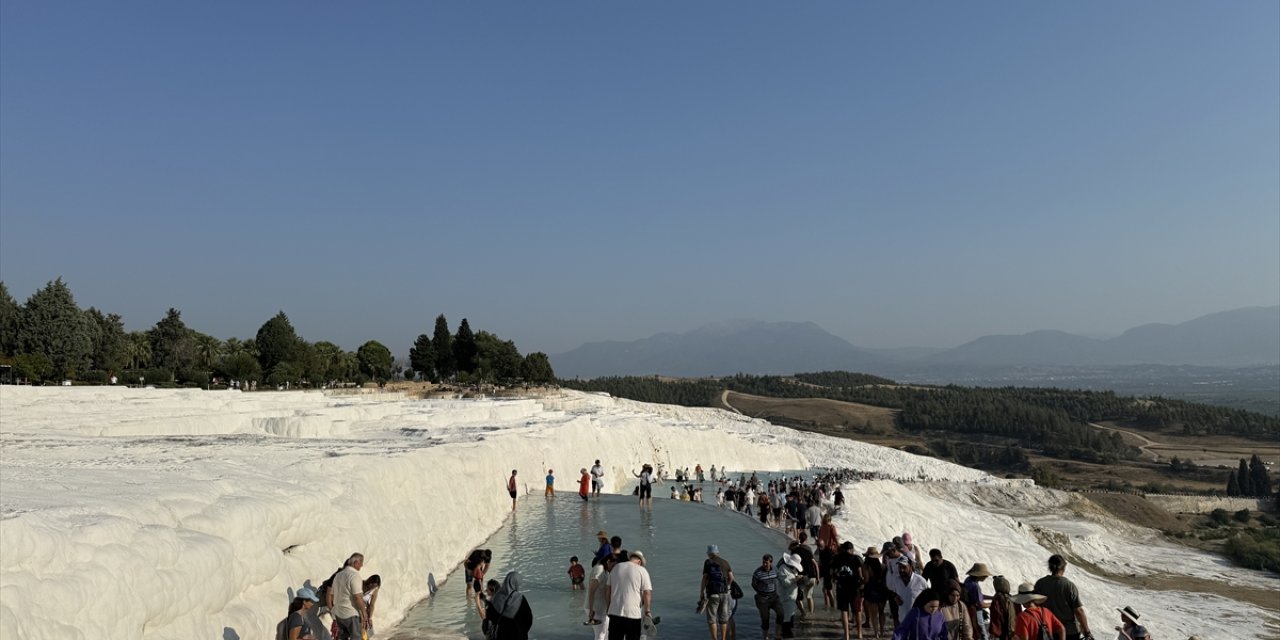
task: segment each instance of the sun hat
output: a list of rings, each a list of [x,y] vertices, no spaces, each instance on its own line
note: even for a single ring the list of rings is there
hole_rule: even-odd
[[[643,565],[645,561],[645,557],[643,553],[639,550],[634,550],[629,552],[629,558],[634,559],[639,559]]]
[[[309,587],[303,587],[296,592],[295,598],[299,598],[313,601],[314,602],[319,602],[319,598],[313,589]]]
[[[878,557],[881,555],[879,551],[873,546],[868,548],[864,555],[870,557]]]
[[[990,577],[992,574],[985,563],[975,563],[967,572],[966,575],[977,577]]]
[[[712,544],[707,546],[707,554],[718,554],[719,550],[717,545]]]
[[[1025,582],[1018,586],[1018,594],[1012,597],[1013,602],[1024,605],[1033,602],[1038,604],[1047,600],[1047,596],[1035,593],[1033,583]]]
[[[1136,623],[1139,620],[1140,616],[1131,606],[1126,606],[1122,608],[1117,606],[1116,610],[1120,612],[1122,616]]]
[[[608,534],[606,530],[601,530],[597,532],[596,537],[599,538],[609,538]]]
[[[802,571],[803,569],[799,555],[790,553],[784,553],[782,556],[782,562],[787,565],[790,566],[798,571]]]

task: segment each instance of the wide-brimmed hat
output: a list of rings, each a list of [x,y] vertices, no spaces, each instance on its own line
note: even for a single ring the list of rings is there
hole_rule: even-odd
[[[868,547],[868,548],[864,555],[870,557],[880,557],[880,552],[874,547]]]
[[[596,537],[599,538],[603,538],[608,539],[608,534],[606,530],[601,530],[597,532]]]
[[[798,554],[784,553],[781,559],[783,564],[785,564],[799,571],[803,570],[802,564]]]
[[[1126,617],[1136,623],[1139,620],[1140,616],[1131,606],[1116,607],[1123,617]]]
[[[977,562],[966,573],[966,575],[977,577],[989,577],[993,575],[985,563]]]
[[[1019,585],[1017,594],[1011,598],[1015,603],[1024,605],[1033,602],[1038,604],[1047,600],[1047,596],[1036,593],[1034,585],[1030,583],[1025,582]]]

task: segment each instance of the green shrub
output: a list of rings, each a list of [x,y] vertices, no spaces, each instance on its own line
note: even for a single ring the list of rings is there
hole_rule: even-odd
[[[1219,525],[1225,525],[1229,524],[1229,514],[1225,509],[1219,508],[1212,511],[1209,516],[1211,521]]]
[[[1237,521],[1243,523],[1248,523],[1250,519],[1250,512],[1247,508],[1236,512],[1233,514],[1233,518]]]

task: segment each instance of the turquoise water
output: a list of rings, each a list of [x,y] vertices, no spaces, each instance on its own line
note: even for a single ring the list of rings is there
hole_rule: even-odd
[[[703,490],[709,505],[678,501],[665,497],[654,497],[652,509],[641,509],[635,496],[607,495],[584,504],[575,494],[562,494],[550,501],[540,496],[524,498],[507,524],[480,547],[493,550],[493,562],[487,577],[501,581],[508,571],[517,570],[522,574],[524,591],[535,618],[530,637],[542,640],[591,639],[593,627],[584,626],[586,590],[572,591],[567,573],[570,557],[576,555],[587,569],[598,545],[594,534],[601,529],[623,538],[623,549],[643,551],[654,586],[653,599],[654,616],[660,617],[659,636],[664,639],[707,638],[705,618],[695,612],[706,545],[717,544],[747,594],[735,618],[750,638],[758,637],[758,615],[751,600],[750,577],[765,552],[779,557],[788,543],[782,533],[762,527],[758,520],[714,506],[715,484],[707,482]],[[482,638],[478,615],[465,596],[465,583],[459,567],[440,584],[437,594],[412,608],[392,638]],[[657,485],[654,492],[669,493],[669,485]]]

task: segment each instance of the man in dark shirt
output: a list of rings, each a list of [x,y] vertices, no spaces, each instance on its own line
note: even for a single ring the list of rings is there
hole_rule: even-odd
[[[930,560],[923,568],[922,575],[929,583],[932,589],[941,593],[945,592],[945,588],[951,580],[958,580],[958,573],[956,567],[949,561],[944,559],[941,550],[936,548],[929,551]]]
[[[1045,606],[1064,624],[1067,640],[1093,640],[1085,611],[1079,599],[1078,590],[1072,582],[1064,577],[1066,562],[1062,556],[1055,554],[1048,559],[1050,575],[1043,577],[1034,584],[1035,593],[1046,596]]]
[[[836,588],[836,600],[837,608],[841,613],[844,632],[844,638],[850,638],[851,627],[856,628],[858,640],[862,640],[863,635],[860,617],[862,606],[862,588],[866,578],[861,557],[854,553],[852,542],[845,541],[840,547],[840,551],[833,559],[831,564]]]

